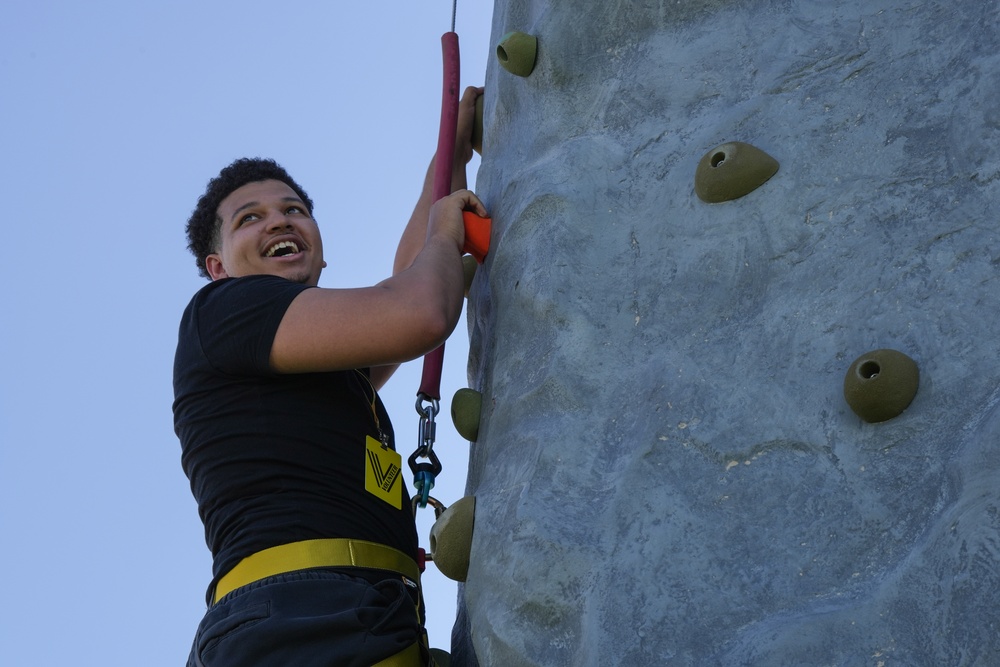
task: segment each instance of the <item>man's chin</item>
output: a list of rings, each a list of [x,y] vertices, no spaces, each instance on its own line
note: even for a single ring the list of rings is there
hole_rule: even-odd
[[[313,271],[308,267],[302,264],[296,265],[287,264],[283,266],[276,263],[271,264],[258,267],[261,274],[270,275],[283,278],[292,282],[314,286],[318,285],[319,275],[320,271]]]
[[[292,282],[311,286],[316,286],[318,283],[318,275],[313,275],[307,271],[298,271],[294,272],[290,272],[281,276]]]
[[[286,274],[278,274],[282,277],[292,282],[308,285],[315,285],[317,281],[314,280],[313,277],[307,274],[299,273],[288,273]]]

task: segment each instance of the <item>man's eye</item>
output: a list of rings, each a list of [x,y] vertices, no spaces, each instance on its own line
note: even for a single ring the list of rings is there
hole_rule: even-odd
[[[303,209],[301,207],[297,206],[291,206],[287,209],[286,210],[286,214],[295,213],[303,214],[305,213]]]
[[[253,221],[257,217],[256,214],[247,214],[240,219],[239,222],[240,225]]]

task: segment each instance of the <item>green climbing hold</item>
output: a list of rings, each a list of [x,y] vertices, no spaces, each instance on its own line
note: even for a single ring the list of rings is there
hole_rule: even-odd
[[[482,406],[482,395],[477,391],[467,388],[462,388],[455,393],[451,405],[451,412],[454,425],[459,434],[467,440],[474,441],[478,440],[478,435]]]
[[[469,567],[473,532],[474,528],[475,496],[466,496],[449,506],[437,519],[431,529],[429,541],[431,558],[438,570],[447,577],[455,581],[462,582],[466,581]]]
[[[695,191],[699,198],[708,203],[718,203],[732,200],[745,196],[762,185],[778,171],[779,163],[772,157],[760,149],[742,142],[729,142],[716,147],[704,155],[697,166],[695,177]]]
[[[537,52],[537,40],[534,36],[515,31],[505,34],[496,48],[497,57],[501,65],[509,72],[518,76],[525,77],[529,76],[534,69]]]
[[[890,349],[878,349],[862,355],[852,363],[844,378],[844,396],[851,409],[863,420],[870,423],[882,422],[898,416],[909,406],[917,392],[919,381],[919,370],[915,361],[901,352]]]

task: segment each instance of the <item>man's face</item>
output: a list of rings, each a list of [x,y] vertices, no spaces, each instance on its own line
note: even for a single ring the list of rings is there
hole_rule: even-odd
[[[266,274],[313,286],[317,284],[324,263],[320,233],[305,204],[286,183],[275,180],[266,180],[247,184],[235,190],[220,203],[217,212],[221,219],[220,236],[220,248],[206,258],[206,268],[214,281],[223,278]]]

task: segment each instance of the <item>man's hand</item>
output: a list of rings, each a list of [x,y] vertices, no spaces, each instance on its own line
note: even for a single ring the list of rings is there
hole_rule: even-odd
[[[467,210],[475,213],[481,217],[488,217],[487,211],[479,198],[471,191],[463,189],[441,199],[432,206],[430,211],[427,234],[427,243],[439,235],[450,239],[455,243],[460,254],[464,251],[465,240],[464,220],[462,213]]]
[[[452,186],[453,190],[461,189],[467,187],[466,174],[466,165],[471,160],[474,153],[472,145],[472,133],[475,122],[475,108],[477,99],[484,93],[484,87],[467,87],[459,103],[456,128],[456,137],[453,167],[453,175]]]

